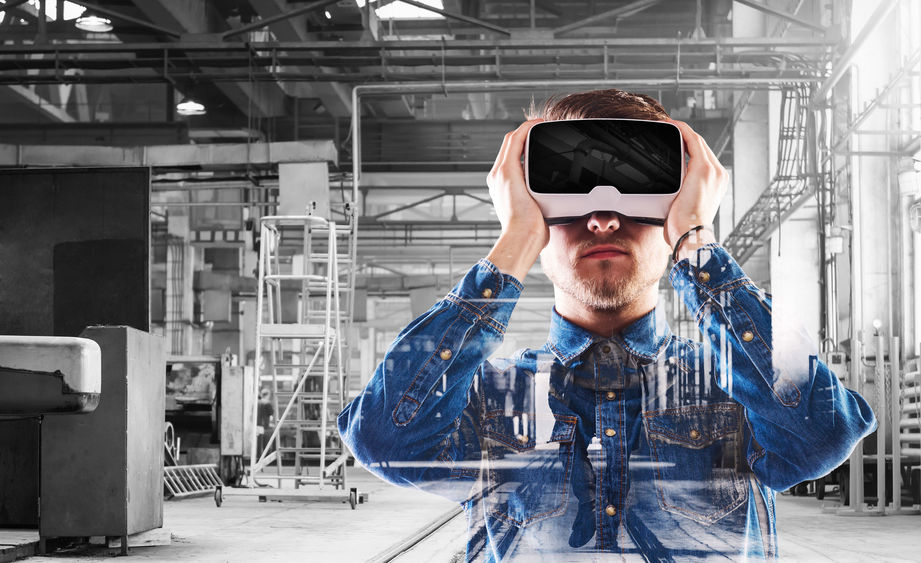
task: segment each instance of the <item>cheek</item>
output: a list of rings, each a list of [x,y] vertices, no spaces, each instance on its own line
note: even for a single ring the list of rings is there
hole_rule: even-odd
[[[653,231],[644,233],[643,242],[643,247],[650,258],[650,262],[654,263],[657,269],[661,264],[667,263],[671,250],[663,237],[661,229],[657,229]]]
[[[559,261],[560,258],[565,255],[564,250],[567,244],[567,239],[563,230],[556,227],[551,227],[548,243],[543,250],[541,254],[542,259],[551,260],[555,262]]]

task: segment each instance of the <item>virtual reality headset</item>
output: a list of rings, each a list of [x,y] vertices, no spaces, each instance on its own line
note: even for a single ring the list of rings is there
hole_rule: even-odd
[[[672,202],[679,192],[685,171],[684,147],[681,132],[674,124],[662,121],[613,118],[591,118],[539,122],[530,129],[526,144],[524,162],[526,184],[548,224],[567,223],[596,211],[615,211],[638,222],[663,225]]]

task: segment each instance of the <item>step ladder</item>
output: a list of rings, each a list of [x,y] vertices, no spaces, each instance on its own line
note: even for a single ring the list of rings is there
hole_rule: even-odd
[[[268,216],[262,218],[258,271],[256,370],[254,397],[258,398],[250,414],[252,433],[250,463],[245,482],[261,499],[274,496],[292,497],[291,486],[282,492],[284,482],[293,482],[293,488],[309,485],[343,492],[343,501],[365,498],[347,488],[345,468],[350,454],[339,437],[335,419],[349,398],[347,336],[350,328],[354,298],[355,223],[350,206],[346,206],[345,225],[309,213],[302,216]],[[271,420],[265,420],[266,404],[271,404]],[[277,495],[265,487],[273,480]],[[225,488],[221,495],[238,494],[234,490]],[[318,495],[311,493],[304,497],[316,501]]]

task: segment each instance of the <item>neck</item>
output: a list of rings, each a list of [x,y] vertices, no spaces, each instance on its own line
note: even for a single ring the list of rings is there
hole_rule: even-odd
[[[557,313],[570,322],[599,336],[609,338],[620,334],[622,330],[647,314],[655,308],[658,298],[657,286],[652,286],[630,302],[617,309],[604,310],[592,308],[576,300],[567,293],[555,288],[555,306]]]

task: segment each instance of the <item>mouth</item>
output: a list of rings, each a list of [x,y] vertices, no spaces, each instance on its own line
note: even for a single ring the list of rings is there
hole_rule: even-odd
[[[590,247],[587,251],[582,254],[579,258],[586,259],[611,259],[629,255],[629,253],[621,247],[613,245],[602,244]]]

